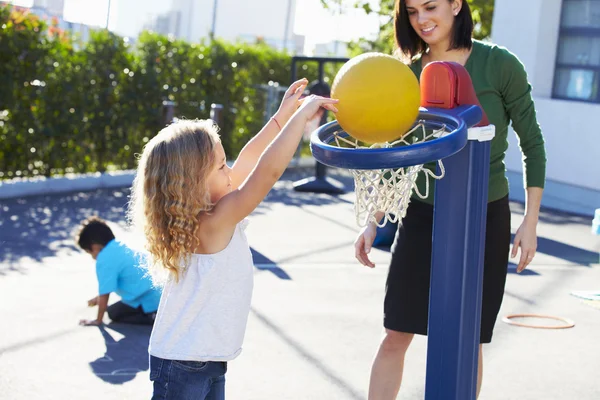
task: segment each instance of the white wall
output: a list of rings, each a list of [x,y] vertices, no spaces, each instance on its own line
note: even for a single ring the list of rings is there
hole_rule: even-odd
[[[594,116],[600,113],[600,105],[573,101],[554,100],[551,96],[552,92],[562,0],[496,0],[493,23],[492,42],[506,47],[518,56],[525,66],[531,83],[538,117],[546,142],[547,160],[547,179],[551,184],[567,185],[589,190],[596,202],[600,197],[600,157],[600,130]],[[506,158],[507,170],[522,174],[522,158],[514,134],[509,134],[510,147]],[[549,196],[561,196],[557,193]],[[600,207],[600,202],[595,206]]]

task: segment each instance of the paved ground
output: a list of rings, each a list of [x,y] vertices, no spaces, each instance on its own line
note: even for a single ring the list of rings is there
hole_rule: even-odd
[[[370,365],[381,335],[382,301],[389,252],[374,249],[373,256],[378,265],[373,271],[358,265],[353,256],[352,243],[357,232],[352,209],[352,193],[337,197],[293,192],[291,182],[300,176],[288,174],[252,216],[248,233],[257,266],[255,290],[243,354],[229,366],[227,390],[230,399],[365,399]],[[147,360],[148,329],[114,324],[99,328],[78,327],[77,320],[94,316],[93,310],[86,307],[86,300],[96,294],[93,260],[75,249],[71,234],[80,220],[94,213],[111,221],[119,234],[135,243],[135,239],[125,232],[124,212],[128,191],[124,189],[0,201],[0,399],[146,399],[150,397]],[[517,275],[512,267],[501,315],[516,313],[541,313],[571,318],[577,323],[575,329],[549,330],[517,328],[498,321],[494,342],[485,349],[485,378],[482,400],[600,399],[600,386],[596,372],[600,369],[600,310],[568,294],[573,290],[600,290],[599,239],[590,234],[591,218],[544,211],[539,228],[539,254],[527,273]],[[423,399],[426,339],[418,337],[409,351],[401,399]],[[522,205],[511,204],[514,230],[522,218]]]

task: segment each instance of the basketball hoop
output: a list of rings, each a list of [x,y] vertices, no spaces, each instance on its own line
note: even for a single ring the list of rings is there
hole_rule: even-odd
[[[429,179],[426,180],[425,192],[421,193],[416,185],[416,181],[419,173],[423,173],[434,179],[441,179],[444,175],[444,168],[442,160],[438,160],[440,175],[436,174],[422,164],[405,167],[367,170],[355,169],[350,170],[354,178],[356,199],[355,203],[355,213],[357,225],[363,227],[372,221],[382,228],[387,222],[395,223],[404,218],[413,192],[422,199],[429,197]],[[361,146],[357,140],[349,140],[338,132],[333,133],[338,146],[347,145],[356,149],[389,148],[412,145],[418,143],[422,143],[446,133],[445,127],[440,128],[426,129],[426,121],[421,120],[402,138],[391,143],[376,144],[368,147]],[[380,221],[376,221],[375,214],[379,211],[384,212],[384,218]]]
[[[354,107],[343,123],[347,131],[336,121],[323,126],[311,134],[311,150],[316,160],[326,165],[351,170],[355,178],[357,196],[355,204],[356,217],[359,225],[376,222],[375,217],[381,211],[386,217],[383,222],[399,220],[403,217],[413,192],[420,198],[428,196],[429,187],[425,186],[423,194],[416,189],[416,179],[420,172],[437,179],[433,208],[430,295],[428,319],[428,345],[425,397],[432,400],[461,400],[475,397],[476,390],[483,278],[484,245],[486,225],[491,141],[495,131],[480,106],[469,75],[462,65],[450,62],[433,62],[424,67],[420,77],[421,107],[412,128],[388,118],[388,114],[405,112],[410,106],[393,105],[393,110],[379,113],[377,108],[381,102],[373,102],[374,98],[384,98],[383,104],[396,93],[400,96],[405,94],[402,88],[391,94],[382,82],[375,82],[379,95],[360,98],[370,87],[356,89],[363,84],[362,75],[372,77],[376,70],[371,74],[364,73],[349,83],[349,104]],[[366,147],[349,136],[361,137],[368,142],[389,141],[381,145]],[[423,165],[432,162],[439,166],[437,176]],[[409,131],[402,139],[396,140],[405,131]],[[340,107],[344,96],[339,95]]]
[[[313,133],[311,140],[311,149],[314,156],[318,161],[326,165],[349,169],[354,178],[355,188],[354,210],[357,224],[362,227],[372,222],[382,228],[387,222],[396,223],[404,218],[413,192],[421,199],[428,198],[430,187],[429,179],[442,179],[445,173],[442,159],[450,156],[461,150],[466,145],[469,135],[465,119],[475,121],[481,117],[481,111],[476,106],[466,106],[442,112],[438,110],[431,111],[421,108],[416,124],[401,138],[393,142],[365,146],[348,135],[335,121],[325,125]],[[419,172],[427,175],[426,186],[423,193],[417,187],[416,182]],[[439,168],[438,175],[425,166],[429,162],[436,162]],[[384,213],[384,218],[378,222],[375,215],[380,212]]]

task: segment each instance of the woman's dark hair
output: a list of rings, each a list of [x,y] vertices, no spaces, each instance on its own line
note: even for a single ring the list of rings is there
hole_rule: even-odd
[[[399,51],[403,54],[405,59],[411,60],[416,56],[423,54],[427,49],[427,44],[418,35],[413,28],[410,22],[405,0],[396,0],[394,16],[394,29],[395,43]],[[455,18],[450,46],[448,50],[457,49],[470,49],[472,45],[473,22],[469,5],[467,0],[463,0],[461,9]],[[446,0],[451,3],[456,0]]]
[[[112,231],[105,221],[97,217],[92,217],[82,222],[80,229],[77,235],[76,240],[80,248],[84,250],[90,251],[93,243],[105,246],[112,240],[116,238],[115,237]]]

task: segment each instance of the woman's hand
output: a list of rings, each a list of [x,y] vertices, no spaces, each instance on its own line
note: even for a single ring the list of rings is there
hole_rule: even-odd
[[[516,258],[520,246],[521,252],[519,263],[517,267],[517,273],[522,272],[532,261],[535,255],[537,247],[537,221],[532,219],[525,218],[516,233],[511,254],[511,258]]]
[[[375,264],[369,259],[368,255],[371,249],[373,243],[376,237],[377,231],[377,226],[373,223],[369,223],[366,227],[361,230],[354,244],[355,246],[355,256],[362,265],[374,268]]]

